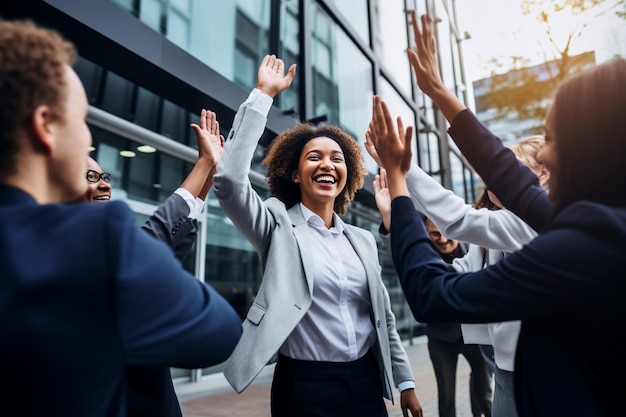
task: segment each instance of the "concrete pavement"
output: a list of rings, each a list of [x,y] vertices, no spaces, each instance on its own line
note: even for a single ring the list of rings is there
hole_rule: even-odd
[[[266,367],[251,385],[242,394],[237,394],[230,386],[221,373],[208,376],[198,383],[177,384],[176,388],[181,404],[183,417],[270,417],[270,389],[274,366],[270,365]],[[412,344],[406,342],[405,346],[411,362],[416,381],[416,393],[424,411],[424,417],[437,417],[437,390],[435,377],[429,357],[426,336],[421,336],[412,339]],[[457,384],[456,399],[457,417],[472,417],[469,399],[469,366],[464,357],[460,356],[457,368]],[[396,390],[394,394],[395,406],[386,401],[390,417],[403,417],[399,404],[399,394]]]

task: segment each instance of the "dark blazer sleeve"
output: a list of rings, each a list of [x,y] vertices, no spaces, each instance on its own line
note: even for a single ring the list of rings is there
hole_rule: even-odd
[[[423,322],[447,322],[480,323],[533,319],[549,315],[576,314],[589,309],[620,308],[612,296],[613,291],[605,290],[616,286],[615,275],[598,273],[598,259],[603,259],[602,267],[609,271],[618,271],[623,261],[623,215],[616,210],[585,202],[574,204],[561,211],[547,230],[532,241],[496,264],[475,272],[464,274],[448,271],[431,244],[420,217],[408,197],[397,197],[392,202],[391,242],[393,259],[407,300],[417,320]]]
[[[539,184],[538,179],[534,172],[515,157],[512,151],[508,148],[482,124],[470,110],[466,109],[456,116],[449,130],[449,134],[472,166],[488,187],[494,193],[507,209],[513,212],[539,233],[547,227],[554,209],[554,204],[549,200],[546,192]]]
[[[117,310],[120,335],[127,360],[130,366],[157,365],[185,368],[202,368],[225,361],[233,350],[241,334],[241,322],[238,315],[226,300],[209,285],[198,280],[184,270],[166,245],[148,236],[133,225],[132,212],[125,206],[114,201],[106,218],[109,240],[105,247],[110,248],[108,264],[112,268],[111,276],[115,277],[114,288],[114,304]]]
[[[163,241],[173,250],[176,257],[182,262],[190,252],[197,236],[197,221],[189,218],[189,207],[183,198],[177,194],[173,193],[153,214],[145,223],[142,228],[145,232],[159,240]]]

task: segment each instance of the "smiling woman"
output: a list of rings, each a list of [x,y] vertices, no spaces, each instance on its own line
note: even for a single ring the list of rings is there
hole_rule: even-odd
[[[263,201],[252,187],[249,178],[250,165],[274,97],[289,87],[295,75],[295,65],[284,75],[284,63],[274,56],[266,56],[259,69],[257,86],[239,108],[215,176],[215,193],[222,208],[238,229],[256,249],[263,265],[263,279],[255,299],[243,324],[243,336],[227,363],[224,375],[237,392],[242,392],[268,363],[277,360],[271,394],[272,417],[300,415],[350,416],[365,415],[378,417],[387,416],[384,398],[393,400],[392,385],[401,390],[401,406],[405,414],[410,410],[413,416],[422,416],[422,410],[414,391],[415,384],[410,364],[396,328],[388,292],[381,279],[377,245],[371,233],[342,221],[340,217],[363,184],[365,172],[360,147],[354,138],[338,127],[300,124],[283,132],[271,143],[264,164],[268,165],[267,178],[273,197]]]
[[[521,320],[521,328],[515,354],[514,386],[519,416],[591,415],[596,416],[623,415],[621,389],[613,383],[626,372],[626,359],[620,338],[626,330],[626,309],[623,302],[626,286],[622,269],[626,250],[626,195],[621,174],[626,163],[626,126],[623,122],[623,110],[626,106],[626,60],[618,57],[570,77],[561,83],[552,99],[545,123],[546,142],[536,157],[550,170],[549,194],[540,185],[538,176],[480,122],[446,86],[439,74],[432,18],[423,14],[419,25],[414,10],[411,15],[417,50],[408,52],[420,90],[433,99],[451,125],[448,132],[468,161],[504,205],[537,232],[538,236],[496,263],[475,272],[460,274],[443,267],[427,238],[422,222],[409,195],[407,173],[410,168],[411,148],[405,145],[407,135],[399,122],[397,131],[387,105],[375,96],[371,131],[377,132],[373,142],[387,174],[391,206],[391,245],[395,264],[406,297],[417,320],[428,322],[486,323]]]
[[[87,191],[85,195],[85,200],[91,202],[106,202],[111,199],[112,189],[110,182],[111,177],[110,174],[104,172],[98,163],[92,158],[88,156],[87,169],[87,183],[88,181]]]
[[[359,145],[351,136],[341,129],[335,126],[322,125],[317,127],[309,124],[298,124],[297,126],[282,133],[273,141],[263,162],[268,168],[266,176],[272,193],[289,207],[305,199],[311,203],[317,199],[308,195],[309,182],[305,181],[307,173],[303,172],[307,167],[314,170],[309,176],[329,175],[335,184],[336,193],[332,197],[332,202],[329,215],[334,211],[340,214],[344,214],[357,191],[362,187],[365,170]],[[320,170],[315,170],[316,165],[321,165]]]

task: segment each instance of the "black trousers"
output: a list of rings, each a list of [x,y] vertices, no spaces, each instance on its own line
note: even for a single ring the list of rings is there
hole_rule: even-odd
[[[458,356],[463,355],[469,363],[471,370],[469,384],[471,409],[474,417],[480,416],[491,417],[492,397],[493,392],[491,386],[492,377],[478,344],[465,344],[461,339],[457,342],[447,342],[428,337],[428,343],[429,353],[437,381],[439,413],[439,417],[456,417],[456,407],[455,403],[456,391],[456,380]]]
[[[350,362],[329,362],[296,360],[280,355],[275,370],[271,391],[271,417],[360,417],[364,416],[379,417],[388,416],[383,397],[383,392],[379,369],[374,354],[370,351],[360,359]]]

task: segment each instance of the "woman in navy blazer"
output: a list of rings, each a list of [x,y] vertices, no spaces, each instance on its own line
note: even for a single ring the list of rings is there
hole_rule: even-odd
[[[363,181],[364,168],[358,143],[341,129],[331,126],[315,127],[301,123],[275,139],[264,162],[269,166],[267,177],[273,196],[264,202],[251,186],[248,176],[253,155],[265,126],[266,116],[275,95],[289,87],[295,74],[295,64],[284,77],[284,63],[274,56],[266,56],[260,67],[257,86],[237,113],[215,176],[215,193],[222,207],[238,229],[255,247],[262,261],[263,278],[260,288],[243,324],[243,336],[226,364],[225,376],[238,393],[244,390],[267,364],[277,361],[271,395],[272,416],[387,416],[383,397],[393,400],[392,383],[401,391],[401,406],[405,412],[421,417],[422,411],[414,391],[414,379],[409,361],[397,332],[388,294],[381,278],[377,246],[371,233],[343,222],[338,215],[344,213]]]
[[[472,274],[450,273],[437,258],[408,194],[405,175],[410,165],[410,147],[403,145],[405,131],[399,123],[397,132],[386,105],[376,97],[372,124],[376,132],[376,147],[387,171],[392,204],[391,236],[394,260],[406,296],[417,319],[423,321],[491,322],[520,319],[522,324],[516,355],[515,389],[520,416],[610,416],[625,415],[620,381],[626,371],[626,351],[623,340],[626,329],[626,281],[623,269],[626,258],[626,193],[622,174],[626,161],[626,125],[623,114],[626,104],[626,59],[617,58],[568,79],[559,86],[546,118],[546,144],[538,157],[550,171],[549,198],[530,169],[522,164],[444,85],[439,74],[431,18],[423,15],[421,31],[412,11],[417,50],[408,52],[420,89],[433,99],[451,124],[449,133],[489,188],[499,197],[504,205],[537,230],[540,235],[521,249],[492,266]]]

